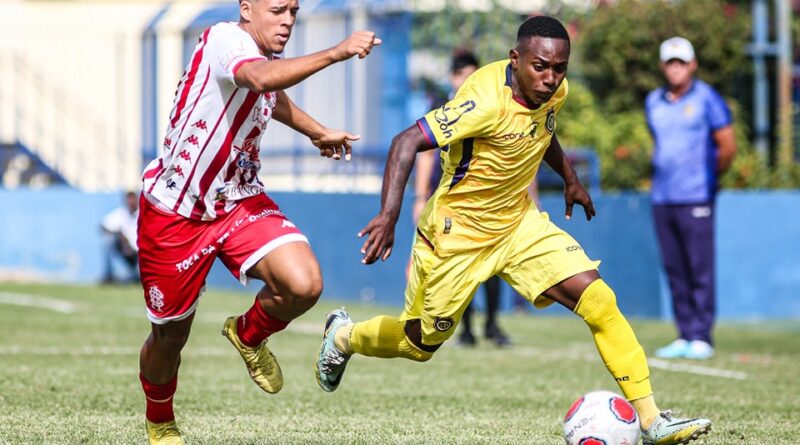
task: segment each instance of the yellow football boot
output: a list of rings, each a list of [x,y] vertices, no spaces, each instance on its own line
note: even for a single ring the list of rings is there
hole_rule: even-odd
[[[146,428],[150,445],[185,445],[185,444],[181,437],[180,433],[174,420],[162,423],[153,423],[146,419]]]
[[[283,378],[281,369],[276,359],[267,346],[267,340],[263,341],[258,347],[250,347],[242,343],[239,338],[237,332],[237,323],[238,317],[229,317],[225,322],[223,327],[222,334],[230,341],[240,354],[246,365],[251,378],[261,389],[269,393],[276,393],[281,390],[283,383]]]

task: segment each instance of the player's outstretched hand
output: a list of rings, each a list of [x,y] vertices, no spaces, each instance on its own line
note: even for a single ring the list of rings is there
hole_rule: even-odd
[[[321,136],[311,139],[313,145],[320,149],[320,155],[324,157],[332,158],[336,160],[340,159],[344,153],[345,161],[350,161],[352,149],[350,142],[360,139],[361,135],[355,135],[342,131],[329,129],[325,128]]]
[[[565,185],[566,219],[571,219],[574,204],[580,204],[584,209],[587,220],[591,220],[596,214],[592,200],[588,192],[579,181],[576,181]]]
[[[380,258],[384,261],[388,259],[391,254],[394,241],[394,234],[395,222],[383,214],[379,214],[368,223],[358,234],[359,237],[367,236],[367,239],[361,247],[362,263],[367,264],[372,264]]]
[[[374,46],[378,46],[382,43],[381,39],[376,37],[374,32],[370,31],[356,31],[347,38],[332,48],[334,61],[344,61],[356,55],[361,59],[365,58],[370,52]]]

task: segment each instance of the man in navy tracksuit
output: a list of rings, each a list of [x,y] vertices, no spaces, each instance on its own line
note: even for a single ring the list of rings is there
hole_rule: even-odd
[[[663,42],[660,48],[661,66],[667,85],[651,92],[646,99],[645,114],[654,140],[652,198],[655,224],[663,261],[668,277],[673,300],[673,307],[679,338],[655,352],[661,358],[707,359],[714,355],[712,332],[715,316],[714,231],[715,196],[718,185],[718,177],[730,167],[736,151],[731,112],[722,98],[711,86],[693,77],[698,65],[690,41],[680,37],[674,37]]]

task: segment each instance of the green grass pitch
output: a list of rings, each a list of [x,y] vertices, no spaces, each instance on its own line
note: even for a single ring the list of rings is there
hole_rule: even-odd
[[[325,296],[314,309],[270,341],[271,348],[281,363],[285,378],[284,390],[275,396],[263,393],[251,382],[237,353],[219,333],[225,316],[240,313],[251,304],[252,295],[212,290],[201,299],[191,337],[185,349],[175,401],[176,417],[188,444],[561,444],[561,419],[574,398],[595,388],[620,392],[599,359],[587,328],[577,317],[548,317],[508,314],[501,320],[515,343],[510,349],[497,349],[484,342],[474,350],[445,346],[429,363],[354,357],[338,391],[329,395],[317,387],[312,368],[319,344],[324,313],[342,303]],[[0,444],[144,444],[144,399],[137,376],[139,347],[149,331],[139,287],[95,287],[0,284]],[[799,444],[800,400],[800,322],[776,324],[723,324],[717,328],[718,356],[703,363],[651,361],[651,377],[660,407],[679,409],[684,414],[710,417],[714,422],[712,433],[697,444]],[[673,338],[670,323],[632,320],[640,341],[648,352]],[[399,309],[346,303],[355,321],[383,313],[396,314]],[[45,297],[67,302],[61,312],[35,307]]]

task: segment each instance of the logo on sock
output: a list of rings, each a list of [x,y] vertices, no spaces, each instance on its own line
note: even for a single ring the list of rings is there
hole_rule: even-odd
[[[434,322],[434,328],[438,331],[445,332],[452,328],[454,322],[452,318],[448,317],[437,317]]]

